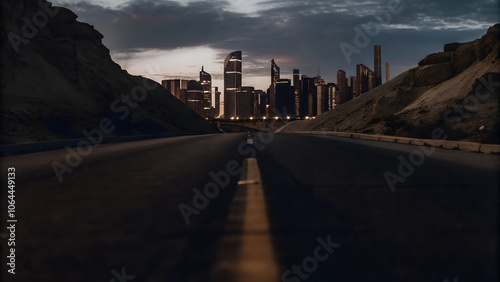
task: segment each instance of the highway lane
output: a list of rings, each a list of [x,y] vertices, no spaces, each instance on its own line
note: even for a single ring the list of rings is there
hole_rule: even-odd
[[[182,202],[192,206],[193,188],[202,189],[204,185],[212,180],[208,173],[224,171],[228,162],[235,161],[241,165],[243,158],[237,151],[238,144],[246,141],[246,134],[218,134],[214,135],[179,137],[97,146],[72,173],[64,174],[63,182],[59,182],[51,166],[53,160],[63,163],[67,155],[65,150],[52,151],[11,157],[1,159],[3,171],[12,166],[16,168],[17,236],[17,267],[16,281],[109,281],[114,277],[111,272],[114,268],[119,274],[124,266],[128,275],[136,276],[139,281],[202,281],[208,274],[217,249],[216,243],[224,226],[227,210],[232,198],[238,177],[231,177],[228,186],[198,214],[190,216],[190,225],[186,224],[177,206]],[[2,200],[2,212],[7,210]],[[1,273],[7,278],[6,270]]]
[[[499,157],[488,155],[438,149],[424,160],[403,183],[398,183],[393,193],[383,176],[386,171],[398,172],[399,156],[406,158],[419,147],[413,146],[334,137],[287,134],[277,134],[264,150],[257,155],[264,183],[275,244],[279,258],[288,270],[282,281],[374,281],[452,281],[456,277],[461,281],[498,281],[498,187]],[[332,243],[341,244],[324,262],[316,260],[317,266],[311,259],[319,238],[325,240],[330,234]],[[292,265],[301,266],[293,272]]]
[[[11,166],[16,167],[17,235],[17,281],[109,281],[125,267],[125,273],[137,281],[210,281],[210,274],[219,257],[230,209],[245,217],[246,201],[234,201],[239,175],[231,172],[241,166],[246,158],[255,157],[262,177],[268,220],[280,276],[285,281],[451,281],[456,277],[461,281],[496,281],[498,255],[498,171],[499,157],[458,151],[437,150],[425,159],[403,183],[397,183],[393,193],[383,176],[386,171],[398,172],[399,156],[406,158],[418,147],[335,137],[288,134],[252,134],[253,142],[247,142],[247,134],[224,134],[176,137],[96,146],[74,171],[63,175],[63,181],[59,182],[51,165],[55,161],[66,163],[67,150],[52,151],[2,158],[2,171]],[[210,172],[217,175],[222,187],[212,198],[194,197],[193,187],[202,190],[209,183],[216,183]],[[183,216],[179,208],[180,203],[186,204]],[[225,179],[220,175],[230,175],[226,186]],[[2,200],[2,213],[7,208]],[[235,248],[242,244],[235,241]]]

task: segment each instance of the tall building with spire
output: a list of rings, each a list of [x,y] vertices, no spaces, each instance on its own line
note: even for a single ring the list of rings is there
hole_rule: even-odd
[[[210,74],[204,71],[204,67],[202,65],[202,68],[200,72],[200,83],[202,87],[203,99],[203,116],[204,118],[208,117],[211,109],[212,99],[212,88],[211,86],[212,82],[212,78]]]
[[[277,106],[276,101],[276,85],[278,81],[280,78],[280,69],[279,67],[275,62],[273,58],[271,61],[271,82],[269,90],[269,95],[270,115],[274,117],[274,110]]]
[[[235,51],[227,55],[225,59],[224,64],[224,118],[226,119],[237,118],[237,97],[236,97],[238,89],[240,89],[242,85],[242,51]]]

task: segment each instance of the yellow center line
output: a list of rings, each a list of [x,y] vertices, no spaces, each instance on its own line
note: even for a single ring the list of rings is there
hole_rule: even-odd
[[[218,258],[212,269],[212,281],[264,282],[279,281],[279,269],[276,259],[272,242],[265,198],[259,169],[256,158],[249,158],[244,161],[242,172],[235,196],[231,204],[225,227],[225,234],[221,239],[218,250]]]

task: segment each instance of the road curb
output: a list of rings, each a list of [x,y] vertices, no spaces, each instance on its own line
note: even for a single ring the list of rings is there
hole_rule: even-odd
[[[419,146],[432,146],[434,147],[452,150],[458,150],[488,154],[500,154],[500,144],[485,144],[473,142],[448,140],[430,139],[423,139],[403,137],[380,135],[357,133],[344,132],[324,131],[298,131],[296,132],[290,132],[290,133],[322,135],[333,136],[364,140],[388,142]]]

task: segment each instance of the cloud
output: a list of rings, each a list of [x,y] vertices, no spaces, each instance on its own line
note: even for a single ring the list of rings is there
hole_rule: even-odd
[[[383,61],[391,61],[393,70],[398,70],[398,66],[414,65],[428,53],[440,51],[445,43],[470,41],[485,34],[487,28],[498,20],[498,7],[496,1],[485,0],[473,2],[464,0],[401,0],[402,13],[392,14],[389,22],[383,25],[378,35],[370,39],[369,47],[361,48],[360,53],[352,56],[353,60],[349,65],[339,47],[341,42],[352,44],[356,34],[354,27],[364,27],[374,19],[373,14],[386,12],[389,1],[351,0],[328,1],[320,0],[237,1],[166,1],[133,0],[120,4],[105,6],[96,1],[75,1],[63,5],[73,10],[81,20],[94,25],[104,36],[104,42],[113,52],[122,54],[119,60],[129,60],[143,50],[175,50],[181,48],[205,47],[215,50],[214,58],[222,61],[229,51],[242,50],[245,57],[245,75],[268,75],[270,59],[276,58],[284,73],[291,73],[292,68],[300,68],[302,73],[316,75],[319,64],[327,80],[335,81],[336,70],[343,69],[352,75],[357,62],[373,67],[373,44],[382,44]]]

